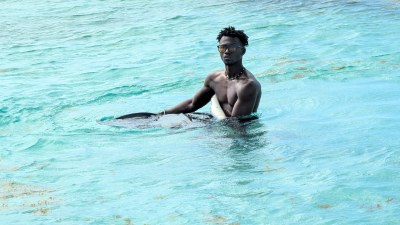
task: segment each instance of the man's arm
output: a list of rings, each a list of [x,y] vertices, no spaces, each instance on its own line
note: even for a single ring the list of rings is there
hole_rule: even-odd
[[[259,86],[254,82],[250,82],[246,84],[239,90],[238,91],[238,98],[235,104],[234,105],[231,115],[232,117],[236,117],[250,115],[253,111],[254,107],[256,103],[258,94],[260,90]]]
[[[185,101],[179,104],[172,108],[171,108],[159,113],[160,114],[173,114],[186,113],[190,113],[195,111],[207,104],[211,99],[214,94],[215,94],[213,90],[209,85],[211,78],[212,77],[208,76],[205,81],[204,85],[192,98]]]

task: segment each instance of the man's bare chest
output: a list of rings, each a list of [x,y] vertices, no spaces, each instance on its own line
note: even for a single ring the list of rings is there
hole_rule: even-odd
[[[238,99],[237,94],[237,86],[235,83],[231,82],[225,82],[217,85],[214,90],[221,105],[222,104],[228,104],[232,106],[233,107],[237,100]]]
[[[226,92],[227,97],[227,101],[229,105],[233,106],[236,102],[238,98],[237,93],[237,89],[236,84],[228,84]]]

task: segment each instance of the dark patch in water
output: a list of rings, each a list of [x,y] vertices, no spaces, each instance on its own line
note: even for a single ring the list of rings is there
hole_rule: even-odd
[[[317,208],[326,209],[333,208],[333,206],[329,204],[321,204],[317,206],[319,207]]]
[[[389,199],[385,199],[387,200],[384,202],[389,203],[393,202],[394,198],[387,198]]]
[[[175,16],[171,18],[167,19],[168,20],[177,20],[183,18],[184,18],[184,16],[178,15],[176,16]]]
[[[28,209],[27,212],[38,215],[47,215],[50,211],[51,206],[55,204],[56,200],[53,196],[48,196],[48,194],[54,191],[46,189],[41,187],[10,181],[2,181],[0,184],[0,207],[6,210],[24,210]],[[16,202],[24,202],[22,203],[14,203]]]

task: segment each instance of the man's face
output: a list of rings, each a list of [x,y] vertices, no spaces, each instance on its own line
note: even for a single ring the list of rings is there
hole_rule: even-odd
[[[236,37],[223,36],[220,40],[219,43],[219,48],[220,56],[225,65],[232,65],[238,62],[240,62],[245,51],[243,45],[240,40]]]

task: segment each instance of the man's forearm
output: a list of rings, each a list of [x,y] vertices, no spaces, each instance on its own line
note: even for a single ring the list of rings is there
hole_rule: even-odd
[[[172,114],[187,113],[192,112],[191,106],[192,100],[193,99],[189,99],[185,101],[172,108],[171,108],[159,113],[160,114]]]

